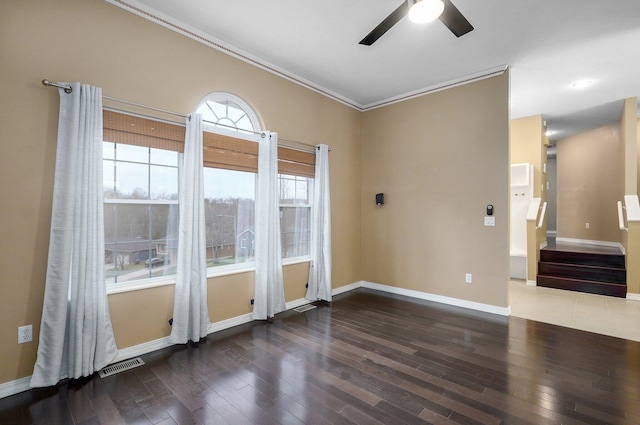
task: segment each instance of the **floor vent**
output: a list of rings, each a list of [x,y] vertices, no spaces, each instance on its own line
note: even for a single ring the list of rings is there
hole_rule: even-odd
[[[100,378],[104,378],[127,370],[132,369],[145,364],[143,360],[140,357],[132,359],[126,360],[106,367],[99,371]]]
[[[294,312],[295,311],[299,313],[302,313],[312,309],[315,309],[316,307],[316,306],[311,304],[307,304],[300,307],[294,308]]]

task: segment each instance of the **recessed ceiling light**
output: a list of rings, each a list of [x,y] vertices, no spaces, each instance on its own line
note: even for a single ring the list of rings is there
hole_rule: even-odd
[[[545,132],[545,136],[549,137],[550,136],[556,133],[554,130],[548,130]]]
[[[586,79],[584,80],[580,80],[575,82],[571,84],[571,88],[578,89],[582,89],[587,87],[593,84],[593,80]]]

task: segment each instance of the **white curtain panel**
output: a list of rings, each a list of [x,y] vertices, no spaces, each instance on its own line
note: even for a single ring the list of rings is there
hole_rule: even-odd
[[[189,341],[197,342],[208,334],[210,321],[207,303],[206,250],[204,199],[202,115],[193,113],[186,121],[186,134],[182,168],[180,177],[179,198],[179,234],[177,258],[177,274],[175,288],[173,320],[170,342],[183,345]]]
[[[65,377],[78,378],[91,375],[111,362],[118,354],[110,318],[104,273],[104,246],[102,156],[102,94],[100,88],[71,82],[72,93],[68,94],[59,88],[60,104],[50,237],[45,291],[37,357],[30,385],[34,387],[52,386]]]
[[[332,272],[331,229],[330,189],[329,176],[329,148],[326,144],[317,145],[313,201],[311,212],[310,256],[311,260],[308,288],[305,298],[312,301],[321,300],[330,302],[332,298],[332,289],[331,276]]]
[[[266,133],[259,141],[258,176],[255,219],[256,223],[255,254],[256,271],[255,276],[255,290],[253,316],[254,320],[265,320],[286,309],[285,304],[283,281],[280,224],[277,158],[277,133]]]

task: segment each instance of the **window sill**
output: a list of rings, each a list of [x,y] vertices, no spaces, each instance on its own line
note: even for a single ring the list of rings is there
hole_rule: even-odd
[[[285,266],[303,263],[308,262],[306,263],[310,263],[310,256],[302,256],[298,257],[286,258],[282,260],[282,265]]]
[[[106,289],[107,295],[122,293],[153,288],[162,286],[175,285],[176,279],[176,275],[173,276],[163,277],[128,283],[116,284],[108,285]],[[251,264],[243,267],[234,266],[222,269],[218,268],[211,268],[207,269],[207,279],[221,277],[231,275],[251,272],[255,272],[255,265]],[[296,257],[283,259],[282,265],[286,266],[310,262],[310,256]]]
[[[174,285],[176,280],[176,276],[174,274],[173,276],[163,277],[151,279],[148,279],[126,283],[107,285],[106,291],[108,296],[109,295],[140,290],[164,286],[170,285]]]

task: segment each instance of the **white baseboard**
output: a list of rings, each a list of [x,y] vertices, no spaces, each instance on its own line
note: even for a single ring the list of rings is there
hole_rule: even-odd
[[[537,286],[537,281],[533,280],[527,280],[526,283],[527,286]]]
[[[511,307],[501,307],[480,303],[444,296],[417,291],[364,281],[362,283],[362,287],[378,290],[391,293],[440,303],[480,311],[505,316],[509,316],[511,313]]]
[[[626,298],[626,299],[636,301],[640,301],[640,294],[634,293],[627,293]]]
[[[30,389],[31,375],[26,377],[0,384],[0,399],[6,397],[26,391]]]
[[[130,347],[118,350],[118,353],[116,357],[111,363],[111,364],[115,363],[135,357],[136,357],[171,346],[174,343],[171,343],[168,336],[166,337],[146,342]]]
[[[248,313],[243,315],[220,321],[216,322],[210,324],[208,331],[209,334],[221,331],[236,326],[248,323],[253,321],[252,314]]]
[[[362,287],[378,290],[385,292],[442,303],[505,316],[509,316],[511,312],[510,307],[500,307],[442,296],[416,291],[363,281],[359,281],[344,286],[332,289],[332,295],[338,295]],[[153,352],[173,345],[168,336],[162,338],[146,342],[119,350],[117,355],[111,364]],[[0,398],[7,397],[30,389],[31,376],[0,384]],[[251,313],[239,316],[210,324],[208,331],[210,334],[253,321]],[[285,303],[287,310],[308,304],[309,300],[302,298]],[[639,299],[640,301],[640,294],[637,294]]]
[[[305,298],[301,298],[296,300],[286,302],[285,307],[286,305],[286,310],[290,310],[310,303],[313,301],[308,300]]]
[[[332,294],[333,296],[337,295],[353,290],[360,288],[362,285],[363,281],[360,281],[340,287],[332,289]]]

